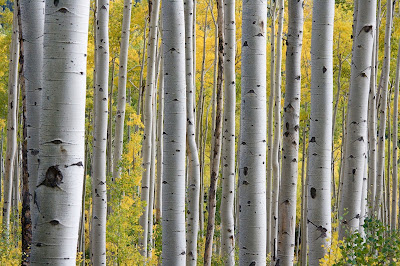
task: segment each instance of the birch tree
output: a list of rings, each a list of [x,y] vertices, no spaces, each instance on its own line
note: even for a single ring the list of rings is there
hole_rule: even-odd
[[[151,171],[151,163],[152,145],[156,145],[152,141],[153,111],[153,102],[156,78],[157,40],[159,14],[160,0],[155,0],[153,6],[151,4],[149,30],[149,37],[147,57],[147,72],[145,96],[144,125],[144,132],[142,152],[143,152],[143,169],[141,189],[141,200],[147,204],[139,221],[143,229],[143,234],[141,238],[141,252],[143,256],[147,257],[147,252],[148,220],[149,212],[152,211],[152,206],[149,205],[149,195],[153,192],[149,192]]]
[[[34,208],[32,197],[36,183],[38,167],[39,141],[39,123],[41,100],[41,79],[43,44],[44,18],[44,1],[37,1],[21,0],[20,2],[22,37],[23,52],[24,60],[23,73],[25,85],[26,105],[26,120],[25,122],[27,146],[27,169],[29,176],[29,192],[31,220],[36,220],[36,211]]]
[[[241,113],[239,179],[239,265],[266,265],[266,188],[265,179],[266,171],[266,51],[267,1],[260,0],[243,2],[242,33],[242,60],[241,79],[242,83],[241,96]]]
[[[382,67],[381,78],[382,83],[379,84],[381,93],[380,95],[380,99],[379,118],[380,122],[378,140],[377,169],[376,192],[376,196],[374,206],[374,211],[376,215],[381,207],[383,192],[383,183],[385,164],[385,142],[387,103],[387,93],[389,81],[390,63],[391,36],[392,28],[392,12],[393,4],[391,0],[388,0],[387,3],[386,18],[385,41],[384,50],[384,59]]]
[[[392,142],[393,146],[393,158],[392,187],[392,199],[391,222],[391,229],[394,230],[398,227],[396,225],[397,219],[397,200],[398,190],[397,192],[398,184],[398,168],[397,170],[398,164],[397,162],[398,158],[398,146],[397,148],[398,142],[398,100],[399,96],[400,74],[400,49],[399,49],[397,58],[396,79],[394,89],[394,106],[393,115],[394,113],[393,122],[393,138]]]
[[[196,89],[194,85],[194,81],[193,77],[194,73],[193,62],[195,55],[193,52],[193,42],[195,41],[193,37],[193,26],[194,0],[185,0],[184,3],[185,27],[185,52],[186,58],[185,62],[186,66],[186,100],[187,130],[186,135],[188,151],[188,164],[187,205],[187,250],[186,265],[197,265],[197,239],[199,227],[199,215],[200,169],[199,156],[195,137],[196,131],[195,125],[196,125],[194,112],[195,108],[194,103],[194,93]]]
[[[284,122],[283,120],[284,130],[282,144],[282,168],[281,187],[279,197],[279,204],[278,251],[278,262],[284,265],[292,265],[294,257],[295,236],[296,214],[298,166],[299,132],[300,103],[301,89],[301,57],[303,26],[303,7],[304,1],[288,1],[288,8],[289,26],[288,30],[286,68],[286,88],[284,108]]]
[[[275,98],[274,111],[274,132],[272,160],[273,180],[272,192],[271,207],[271,254],[273,262],[277,260],[278,232],[278,226],[279,222],[278,217],[278,201],[279,197],[280,173],[280,162],[281,138],[281,85],[282,81],[281,77],[282,59],[282,40],[283,34],[284,12],[284,0],[278,0],[277,4],[278,12],[278,30],[276,38],[276,56],[275,60],[274,94]]]
[[[89,11],[90,1],[86,0],[75,2],[46,0],[45,13],[44,37],[42,107],[41,111],[39,139],[40,161],[37,184],[34,193],[34,203],[38,210],[38,220],[33,232],[31,264],[45,263],[52,265],[75,264],[81,207],[84,166],[86,75],[86,67]]]
[[[109,0],[98,0],[97,6],[96,33],[96,58],[95,93],[94,127],[93,146],[92,198],[92,219],[91,242],[91,258],[94,265],[106,264],[106,230],[107,208],[106,166],[107,129],[108,117],[108,88],[109,66],[109,40],[108,31],[109,9]]]
[[[333,73],[332,59],[333,43],[333,34],[334,14],[335,0],[314,1],[313,8],[312,38],[311,47],[311,109],[309,141],[309,166],[307,171],[308,187],[308,201],[307,199],[308,212],[307,217],[308,223],[309,265],[319,265],[319,260],[326,254],[326,248],[322,246],[327,245],[331,235],[331,150],[332,128]]]
[[[346,234],[347,229],[349,233],[359,228],[364,170],[364,163],[366,163],[367,141],[368,99],[369,94],[372,57],[374,42],[374,37],[376,17],[376,0],[363,1],[363,5],[358,5],[358,16],[354,38],[351,75],[351,84],[348,103],[346,145],[346,162],[344,172],[339,212],[339,216],[341,220],[339,228],[339,238],[343,238]]]
[[[235,63],[236,41],[235,0],[225,0],[224,9],[225,52],[224,69],[225,90],[224,93],[224,109],[222,155],[222,188],[221,211],[221,233],[222,257],[225,258],[225,265],[235,265],[234,251],[235,247],[234,222],[235,168],[236,168],[235,159],[235,120],[236,98],[236,82]]]
[[[114,141],[115,145],[113,153],[113,164],[112,181],[120,177],[121,171],[119,167],[119,163],[122,157],[123,145],[124,126],[126,103],[127,62],[128,58],[129,39],[130,31],[131,12],[132,4],[132,0],[124,0],[123,18],[122,25],[122,29],[120,45],[119,65],[118,82],[118,92],[117,109],[115,127],[115,137]]]
[[[17,131],[18,127],[17,122],[18,98],[18,72],[19,50],[19,32],[17,16],[17,9],[14,9],[12,33],[12,38],[10,48],[9,66],[8,85],[8,104],[7,127],[7,146],[5,164],[4,183],[3,206],[3,214],[2,223],[5,237],[8,239],[10,231],[10,222],[12,195],[13,176],[15,164],[15,159],[17,148]],[[15,0],[14,4],[16,4]]]
[[[223,89],[224,58],[224,0],[217,0],[217,8],[218,14],[216,28],[217,33],[216,36],[216,60],[214,81],[215,81],[213,96],[214,97],[213,114],[213,134],[211,146],[210,163],[210,186],[208,196],[208,218],[206,239],[204,257],[204,265],[208,266],[211,265],[212,249],[215,226],[215,216],[217,201],[216,196],[218,180],[220,159],[221,155],[222,139],[222,131]]]
[[[185,227],[185,167],[186,145],[186,101],[185,48],[184,44],[185,40],[184,7],[183,0],[177,1],[169,1],[163,2],[162,8],[163,30],[163,49],[162,47],[164,62],[164,102],[163,159],[162,208],[162,265],[185,265],[186,258]]]

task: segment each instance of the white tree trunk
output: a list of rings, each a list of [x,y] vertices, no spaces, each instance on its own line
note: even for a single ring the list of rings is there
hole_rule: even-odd
[[[195,109],[193,96],[196,89],[193,78],[194,73],[193,62],[195,55],[193,52],[193,42],[196,42],[193,38],[193,0],[184,0],[185,24],[185,54],[186,58],[185,62],[186,66],[186,91],[187,131],[186,135],[188,151],[188,165],[187,202],[187,236],[186,249],[187,247],[186,262],[187,265],[197,265],[197,241],[199,222],[199,209],[200,175],[200,168],[198,151],[195,137],[196,131],[195,124],[196,126],[194,111]]]
[[[393,122],[393,138],[392,142],[393,146],[393,159],[392,188],[392,199],[391,222],[391,229],[394,230],[398,227],[396,226],[397,218],[397,196],[398,178],[397,173],[398,175],[398,166],[397,162],[398,158],[398,150],[397,146],[398,142],[398,99],[399,95],[400,75],[400,50],[399,48],[397,60],[396,76],[396,80],[394,88],[394,106],[393,115],[394,113]]]
[[[152,206],[149,206],[149,196],[151,192],[149,192],[151,171],[151,161],[152,145],[156,145],[152,141],[153,111],[153,102],[154,98],[156,77],[157,41],[158,25],[160,4],[160,0],[155,0],[153,5],[151,5],[151,11],[149,27],[149,37],[147,57],[147,73],[145,95],[144,120],[144,133],[142,150],[143,156],[142,164],[143,168],[141,188],[141,200],[147,204],[139,221],[140,224],[143,230],[143,234],[140,239],[141,253],[143,256],[147,257],[148,218],[150,209],[152,210]]]
[[[278,248],[278,258],[277,263],[281,263],[284,265],[292,265],[294,258],[296,215],[297,190],[298,168],[299,130],[300,105],[301,89],[301,58],[302,44],[303,22],[303,7],[304,1],[289,1],[288,8],[289,23],[287,44],[286,75],[286,88],[284,108],[284,112],[282,150],[282,176],[279,197],[279,205]]]
[[[266,194],[267,204],[267,254],[271,254],[273,249],[273,245],[271,240],[272,222],[272,203],[273,165],[273,130],[274,108],[274,97],[275,63],[275,37],[276,3],[274,0],[271,4],[271,32],[270,61],[270,92],[268,106],[268,137],[267,178],[267,190]]]
[[[356,26],[353,49],[351,76],[347,116],[346,152],[345,157],[346,162],[344,170],[343,183],[339,211],[339,215],[342,219],[339,228],[339,238],[341,239],[352,232],[358,230],[360,222],[362,192],[364,173],[364,164],[366,163],[367,139],[368,99],[370,87],[371,67],[374,42],[374,38],[376,17],[376,0],[363,1],[363,4],[358,6],[358,20]]]
[[[44,1],[37,1],[21,0],[20,4],[21,14],[22,34],[24,53],[24,70],[23,74],[25,79],[26,111],[27,149],[27,164],[29,176],[30,208],[32,223],[35,223],[37,211],[33,203],[33,194],[36,184],[38,168],[39,144],[39,123],[41,100],[41,76],[43,57],[43,42],[44,20],[44,9],[45,5]]]
[[[164,97],[163,93],[164,89],[164,77],[163,73],[164,73],[163,69],[164,61],[163,57],[161,57],[160,66],[160,71],[158,93],[158,110],[157,133],[157,137],[158,141],[157,143],[158,147],[157,148],[157,170],[156,193],[155,198],[156,220],[158,224],[162,216],[162,199],[161,201],[162,195],[162,186],[163,166],[162,161],[163,163],[163,140],[164,106]],[[160,49],[160,53],[163,53],[162,49]]]
[[[380,119],[379,117],[380,123],[378,139],[377,170],[376,191],[376,195],[375,199],[374,210],[375,214],[378,214],[382,203],[383,191],[383,182],[385,166],[385,145],[386,123],[387,101],[387,93],[389,81],[390,63],[391,36],[392,28],[392,9],[393,5],[391,0],[388,0],[387,3],[386,20],[385,43],[384,59],[382,68],[381,77],[382,83],[380,104],[379,113]]]
[[[236,166],[235,161],[235,121],[236,99],[236,82],[235,63],[236,41],[235,1],[236,0],[225,0],[224,8],[225,20],[224,22],[225,26],[225,56],[224,65],[225,95],[223,128],[222,159],[222,187],[221,210],[221,232],[222,256],[225,261],[225,265],[235,265],[235,243],[234,220],[235,171]]]
[[[123,148],[124,122],[125,118],[126,98],[127,66],[128,54],[129,42],[130,28],[131,14],[132,0],[124,0],[124,4],[123,15],[120,51],[119,62],[118,85],[117,114],[116,114],[114,147],[113,156],[113,164],[112,183],[116,179],[120,177],[121,171],[119,164],[122,157]]]
[[[241,115],[239,181],[239,253],[239,265],[266,265],[266,179],[266,102],[266,49],[267,1],[245,1],[243,5],[242,32],[242,64]]]
[[[47,0],[45,11],[43,73],[42,106],[40,120],[40,161],[38,179],[34,196],[34,203],[38,210],[38,221],[33,233],[31,264],[43,263],[53,265],[75,265],[81,208],[84,165],[86,74],[86,67],[89,11],[90,1],[84,0],[77,2],[57,1]]]
[[[185,37],[184,10],[183,0],[178,1],[169,1],[163,2],[162,8],[163,28],[163,49],[162,47],[164,62],[164,97],[165,101],[164,110],[164,122],[163,139],[164,143],[163,156],[162,209],[162,233],[163,237],[162,252],[162,265],[185,265],[186,257],[185,216],[185,167],[186,145],[186,99],[185,56]]]
[[[335,4],[335,0],[323,0],[319,1],[315,1],[313,7],[313,13],[311,55],[312,74],[311,81],[311,111],[309,145],[309,167],[307,172],[308,176],[308,212],[307,219],[308,221],[309,265],[319,265],[319,260],[326,254],[327,239],[331,238],[331,152],[332,130],[332,110],[333,88],[333,68],[332,64],[333,38],[334,10]]]
[[[17,16],[17,9],[14,9],[12,39],[10,47],[8,89],[8,104],[7,127],[7,142],[4,179],[3,216],[2,221],[5,238],[8,238],[10,231],[10,220],[11,210],[12,194],[13,174],[15,165],[15,159],[17,148],[17,133],[18,127],[17,123],[18,97],[18,73],[19,51],[19,30]]]
[[[93,169],[92,182],[92,223],[93,225],[91,233],[91,260],[94,265],[106,264],[106,237],[107,203],[106,170],[107,125],[108,121],[108,88],[109,66],[109,36],[108,32],[109,10],[109,0],[98,0],[97,6],[96,27],[96,63],[95,67],[96,71],[95,88],[96,92],[95,95],[94,126],[93,145],[93,158],[92,165]]]
[[[368,192],[367,196],[368,206],[368,214],[373,214],[375,198],[376,190],[376,178],[377,174],[376,170],[377,162],[377,150],[376,152],[377,144],[377,125],[376,121],[377,117],[376,112],[376,86],[377,66],[376,62],[377,50],[377,40],[378,24],[376,24],[376,30],[373,53],[372,58],[371,73],[370,82],[370,90],[369,95],[368,112]]]
[[[276,59],[274,85],[274,94],[275,98],[274,113],[275,118],[274,123],[274,130],[273,153],[272,161],[273,173],[273,179],[271,207],[271,247],[272,245],[271,256],[273,261],[277,261],[278,231],[278,224],[280,223],[278,220],[278,204],[280,185],[280,162],[281,140],[281,86],[282,80],[281,76],[282,62],[282,46],[284,15],[284,0],[279,0],[277,5],[278,11],[278,27],[276,47],[277,50],[276,55]]]

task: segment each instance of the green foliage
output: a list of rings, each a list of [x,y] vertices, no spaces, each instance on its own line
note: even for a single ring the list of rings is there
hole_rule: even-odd
[[[321,262],[325,265],[332,265],[336,266],[347,265],[397,265],[400,257],[400,231],[392,231],[379,220],[372,218],[367,218],[364,222],[364,236],[359,232],[355,232],[343,241],[336,242],[334,241],[329,253]],[[328,259],[329,255],[332,258]]]

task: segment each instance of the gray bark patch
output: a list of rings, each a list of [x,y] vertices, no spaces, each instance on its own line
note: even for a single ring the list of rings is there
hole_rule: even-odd
[[[62,173],[61,172],[58,167],[59,166],[52,166],[50,167],[49,167],[45,175],[45,179],[42,184],[49,187],[57,187],[62,183],[63,177]]]

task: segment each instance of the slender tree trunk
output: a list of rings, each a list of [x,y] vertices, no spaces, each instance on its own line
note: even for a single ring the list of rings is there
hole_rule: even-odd
[[[281,221],[278,221],[278,216],[280,177],[281,176],[280,169],[281,134],[281,85],[282,77],[281,79],[282,51],[282,44],[284,16],[284,0],[278,0],[278,27],[276,49],[277,47],[274,84],[274,93],[275,97],[274,114],[275,118],[274,123],[274,130],[273,153],[272,162],[273,174],[273,178],[271,212],[271,243],[273,250],[271,250],[272,260],[277,261],[278,235],[278,225]]]
[[[341,239],[352,232],[359,229],[364,172],[364,164],[366,163],[367,141],[368,99],[368,95],[370,87],[370,77],[374,38],[376,15],[376,0],[363,1],[363,4],[358,6],[358,20],[354,39],[351,76],[347,118],[346,152],[345,154],[346,162],[344,170],[343,183],[339,212],[339,217],[343,217],[339,227],[339,238]]]
[[[222,256],[225,260],[225,265],[235,265],[235,249],[234,218],[235,167],[236,169],[235,158],[235,120],[236,98],[236,82],[235,63],[236,41],[235,0],[225,0],[224,8],[225,18],[224,24],[225,38],[225,57],[224,66],[225,94],[224,113],[222,162],[222,187],[221,210],[221,234]]]
[[[292,265],[294,260],[296,216],[297,189],[298,169],[299,130],[301,85],[301,57],[303,25],[303,7],[304,1],[289,1],[288,11],[289,21],[287,48],[286,71],[286,88],[284,108],[284,122],[283,120],[284,129],[282,145],[282,170],[281,189],[279,195],[279,202],[278,251],[278,258],[277,263],[285,265]]]
[[[218,48],[217,79],[216,83],[215,124],[215,129],[213,132],[213,145],[210,160],[210,185],[208,197],[208,219],[204,259],[204,265],[208,266],[211,265],[212,248],[215,226],[215,215],[217,202],[216,199],[216,194],[218,181],[220,157],[221,157],[222,135],[223,88],[224,62],[224,4],[223,0],[217,0],[217,7],[218,13],[217,22]]]
[[[185,265],[186,257],[185,218],[185,187],[186,125],[185,55],[184,38],[185,34],[184,19],[184,7],[183,0],[177,1],[169,1],[163,2],[162,8],[163,26],[163,49],[162,47],[164,62],[164,97],[165,101],[164,110],[164,122],[163,139],[164,143],[163,156],[162,209],[162,233],[163,237],[162,250],[162,261],[163,265]]]
[[[307,233],[308,235],[307,228],[307,208],[306,210],[307,202],[307,190],[306,169],[305,171],[307,153],[306,148],[306,137],[307,123],[304,123],[303,135],[302,154],[302,168],[301,173],[302,187],[301,214],[301,218],[300,222],[301,226],[301,250],[300,259],[297,261],[303,265],[307,265],[307,242],[308,238]],[[305,108],[305,113],[307,113],[307,102]]]
[[[158,92],[158,110],[157,133],[158,144],[157,151],[157,176],[156,193],[155,200],[156,218],[156,222],[159,224],[162,216],[162,198],[161,200],[162,194],[162,187],[163,165],[163,140],[164,106],[164,98],[163,94],[164,88],[164,70],[163,66],[164,64],[164,60],[161,56],[160,67],[160,72]],[[162,48],[160,50],[161,55],[163,53]]]
[[[111,73],[110,77],[111,77],[109,88],[109,94],[108,98],[109,98],[108,112],[108,116],[107,137],[107,175],[108,179],[112,174],[113,164],[113,140],[112,142],[113,136],[113,128],[112,130],[113,122],[113,92],[114,84],[115,62],[115,58],[112,59],[111,69]],[[108,197],[109,199],[109,195],[108,193]]]
[[[130,30],[131,12],[132,4],[132,0],[124,0],[124,4],[123,15],[120,52],[119,64],[118,85],[118,92],[117,109],[115,127],[115,133],[113,157],[113,164],[112,183],[116,179],[120,177],[121,171],[119,164],[122,157],[125,113],[126,101],[127,62],[128,58],[129,38]]]
[[[187,198],[188,202],[187,207],[187,220],[186,265],[197,265],[197,242],[199,219],[200,170],[200,167],[198,151],[196,143],[196,124],[194,110],[195,110],[194,99],[194,93],[196,89],[193,78],[194,72],[193,62],[196,55],[193,52],[193,42],[196,42],[193,38],[193,12],[194,0],[184,0],[185,24],[185,54],[186,58],[185,62],[186,66],[186,100],[187,130],[186,134],[188,158],[188,169]]]
[[[266,179],[266,100],[266,49],[267,1],[244,1],[243,6],[242,29],[242,61],[241,80],[242,84],[241,95],[241,114],[239,183],[239,261],[240,265],[266,265],[266,259]]]
[[[23,61],[21,83],[21,89],[24,90],[24,125],[23,162],[23,206],[21,218],[22,228],[22,248],[23,246],[22,255],[23,265],[29,265],[30,247],[32,236],[32,230],[31,223],[37,212],[34,208],[32,197],[36,183],[38,167],[39,139],[38,131],[39,129],[39,117],[41,102],[41,79],[43,44],[44,16],[44,1],[32,1],[22,0],[19,2],[20,14],[20,32],[21,52],[23,57]]]
[[[390,172],[391,166],[391,155],[392,157],[391,150],[391,99],[392,91],[390,87],[388,97],[387,118],[387,133],[388,137],[387,150],[387,155],[386,173],[384,177],[386,180],[386,184],[385,182],[386,187],[384,196],[385,204],[385,210],[386,214],[385,218],[386,222],[385,224],[389,227],[390,227],[390,181],[391,174]]]
[[[396,79],[394,89],[394,106],[393,115],[394,113],[393,120],[393,141],[392,139],[393,147],[393,162],[392,185],[392,201],[391,222],[391,229],[396,231],[397,225],[396,226],[397,218],[397,203],[398,171],[398,162],[397,164],[398,157],[397,153],[398,153],[398,108],[399,88],[400,82],[400,48],[398,52],[397,62],[396,75]]]
[[[4,179],[3,216],[2,220],[4,237],[8,239],[10,231],[10,221],[12,197],[12,192],[13,176],[15,159],[17,147],[17,134],[18,126],[17,121],[18,97],[18,73],[19,51],[19,32],[17,16],[17,9],[14,8],[12,41],[10,46],[9,69],[8,94],[8,105],[7,128],[7,142],[6,159]]]
[[[108,111],[108,89],[109,67],[109,40],[108,31],[109,9],[109,0],[98,0],[97,6],[96,33],[96,71],[95,88],[96,92],[95,97],[94,123],[93,148],[93,164],[92,187],[92,218],[93,228],[91,232],[91,260],[94,265],[106,264],[106,240],[107,206],[106,168],[107,129]]]
[[[267,254],[271,254],[273,247],[271,239],[272,231],[272,192],[272,188],[273,180],[272,176],[273,172],[273,133],[274,103],[274,99],[275,61],[275,36],[276,2],[273,0],[273,5],[271,7],[271,40],[270,55],[271,59],[270,66],[270,92],[268,106],[268,151],[267,180],[267,191],[266,195],[267,205]]]
[[[376,178],[377,174],[376,170],[377,162],[377,154],[376,150],[377,144],[377,125],[376,121],[377,117],[376,102],[376,86],[377,66],[376,62],[377,50],[377,40],[378,24],[376,24],[374,47],[373,51],[372,60],[369,97],[368,110],[368,162],[368,193],[367,197],[368,205],[368,211],[369,215],[373,215],[374,205],[375,201],[376,187]]]
[[[318,265],[320,260],[326,253],[326,246],[331,235],[331,150],[332,128],[332,109],[333,87],[333,68],[332,63],[334,14],[335,1],[333,0],[314,1],[313,9],[313,13],[311,55],[312,74],[311,81],[311,109],[310,130],[309,151],[308,186],[308,215],[307,215],[309,239],[309,265]]]
[[[154,220],[153,211],[154,207],[155,187],[156,163],[156,121],[155,116],[152,122],[151,149],[151,161],[150,172],[149,189],[148,212],[148,228],[147,247],[148,245],[147,252],[147,257],[152,257],[153,239],[153,230]],[[156,88],[156,84],[154,88],[153,99],[153,104],[152,109],[153,107],[152,113],[155,114],[157,113],[156,106],[157,96],[155,88]],[[157,84],[157,82],[154,83]]]
[[[389,81],[390,63],[391,36],[392,28],[392,1],[388,0],[387,2],[386,21],[385,42],[385,46],[384,58],[381,75],[382,82],[381,95],[381,102],[379,111],[380,119],[380,124],[378,140],[377,169],[376,192],[375,202],[374,206],[374,210],[375,214],[378,214],[378,211],[382,203],[383,189],[383,183],[385,163],[385,137],[386,129],[387,95],[388,85]]]
[[[32,264],[42,263],[51,265],[68,264],[75,264],[81,208],[84,166],[86,75],[86,68],[89,10],[90,4],[88,0],[76,2],[62,2],[47,0],[45,10],[44,38],[43,75],[42,106],[41,112],[39,137],[40,161],[37,184],[34,193],[34,203],[38,209],[38,220],[33,232],[31,259]],[[54,68],[60,70],[55,72]]]
[[[150,2],[152,6],[151,11],[149,27],[149,38],[148,47],[146,88],[144,116],[144,133],[142,150],[143,156],[143,160],[142,162],[143,168],[141,190],[141,200],[147,204],[139,221],[140,224],[143,230],[143,234],[140,239],[141,253],[144,257],[147,257],[147,252],[148,220],[149,212],[152,206],[149,206],[149,196],[151,192],[149,192],[151,172],[151,163],[152,145],[156,145],[152,141],[153,113],[153,97],[154,99],[156,77],[157,41],[158,25],[160,4],[160,0],[154,0],[154,7],[152,2]]]

